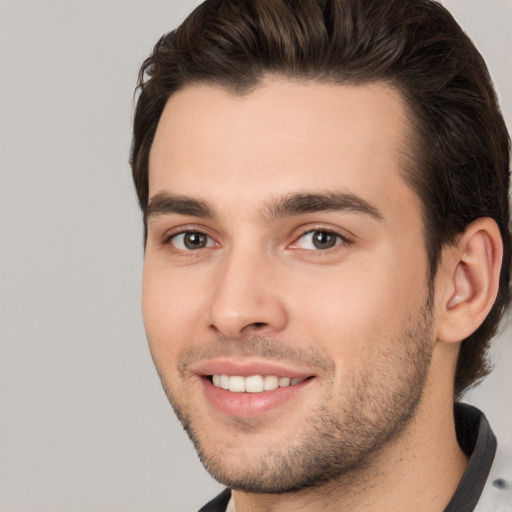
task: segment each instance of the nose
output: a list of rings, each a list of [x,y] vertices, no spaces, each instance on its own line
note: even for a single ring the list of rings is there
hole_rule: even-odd
[[[284,302],[284,298],[280,292],[275,263],[263,255],[251,254],[247,252],[238,251],[238,253],[233,253],[222,263],[222,267],[216,277],[215,286],[209,310],[210,329],[230,339],[236,339],[256,335],[263,336],[275,334],[284,329],[288,321],[288,316]]]

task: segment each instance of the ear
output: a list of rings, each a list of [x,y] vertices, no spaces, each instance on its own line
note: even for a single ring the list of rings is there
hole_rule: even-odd
[[[495,221],[490,218],[480,218],[469,225],[459,239],[455,246],[443,253],[439,268],[442,274],[441,279],[440,300],[438,322],[438,340],[446,342],[460,342],[474,332],[482,323],[494,304],[498,292],[503,253],[503,246],[500,231]],[[438,283],[436,278],[436,288]]]

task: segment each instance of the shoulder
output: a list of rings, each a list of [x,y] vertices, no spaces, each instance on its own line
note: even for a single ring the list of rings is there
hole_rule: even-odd
[[[230,489],[225,489],[225,490],[208,503],[201,508],[198,512],[225,512],[228,504],[231,497],[231,493]]]
[[[512,447],[498,444],[498,446],[494,460],[482,493],[474,512],[508,512],[512,511]]]

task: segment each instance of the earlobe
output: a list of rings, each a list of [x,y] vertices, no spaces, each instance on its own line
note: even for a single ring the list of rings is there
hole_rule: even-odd
[[[498,291],[503,249],[502,241],[499,229],[494,220],[487,218],[481,218],[469,225],[461,236],[454,250],[450,252],[449,262],[445,264],[444,271],[449,278],[445,280],[446,298],[445,303],[441,305],[442,310],[439,318],[438,331],[438,337],[440,341],[449,342],[460,342],[475,331],[482,323],[494,304]]]

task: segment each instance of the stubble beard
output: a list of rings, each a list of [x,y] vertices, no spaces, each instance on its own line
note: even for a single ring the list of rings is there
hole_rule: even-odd
[[[204,442],[203,431],[209,427],[206,419],[199,420],[183,400],[179,400],[167,387],[162,374],[161,378],[165,392],[175,412],[193,443],[203,465],[214,478],[231,489],[247,492],[279,494],[293,492],[321,485],[344,476],[356,475],[368,469],[383,447],[402,434],[414,416],[420,402],[430,366],[432,346],[432,307],[429,298],[390,350],[371,363],[363,374],[355,375],[336,390],[327,378],[325,398],[302,423],[301,428],[295,430],[292,441],[286,446],[280,445],[264,451],[259,455],[233,467],[226,461],[237,457],[227,457],[225,452]],[[240,349],[253,353],[256,346],[257,354],[275,357],[275,349],[269,348],[274,340],[254,339]],[[240,431],[250,432],[251,423],[239,422]],[[326,361],[324,368],[333,368]]]

